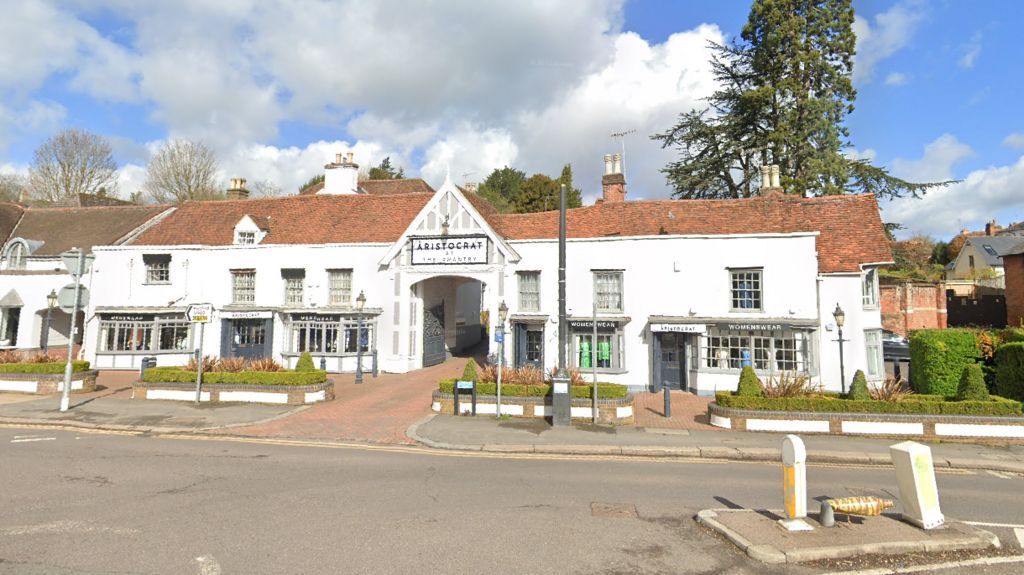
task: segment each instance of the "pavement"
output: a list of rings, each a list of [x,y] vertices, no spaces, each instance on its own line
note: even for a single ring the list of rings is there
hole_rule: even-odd
[[[533,453],[717,459],[722,460],[779,461],[782,434],[726,431],[708,425],[706,411],[708,399],[681,392],[671,393],[672,417],[664,418],[662,394],[636,393],[635,426],[598,426],[576,421],[571,428],[555,428],[542,419],[478,417],[459,417],[431,412],[431,394],[440,379],[458,376],[466,360],[457,358],[432,367],[405,374],[366,375],[362,384],[355,384],[353,374],[333,375],[336,400],[300,407],[239,404],[200,407],[187,402],[131,400],[131,383],[137,375],[133,372],[100,372],[95,393],[74,394],[69,412],[59,413],[57,396],[43,397],[0,393],[0,425],[42,425],[161,432],[171,431],[224,436],[422,446],[440,449],[502,453]],[[930,443],[936,467],[1024,473],[1024,445],[1011,443],[985,445],[945,441]],[[809,464],[890,465],[889,448],[899,438],[881,439],[805,434]]]

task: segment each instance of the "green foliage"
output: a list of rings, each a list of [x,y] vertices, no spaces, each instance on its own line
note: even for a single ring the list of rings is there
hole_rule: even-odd
[[[851,79],[856,38],[853,32],[854,13],[850,0],[792,1],[755,0],[740,38],[727,45],[713,45],[712,70],[719,87],[708,99],[708,108],[682,114],[674,128],[652,137],[667,147],[676,148],[680,157],[662,169],[677,198],[739,198],[757,195],[760,165],[779,164],[784,189],[793,194],[830,195],[849,193],[874,193],[880,197],[917,196],[936,184],[914,184],[890,175],[885,169],[847,156],[845,151],[852,146],[844,119],[852,112],[856,94]]]
[[[469,381],[478,382],[477,365],[474,359],[470,358],[465,365],[461,380],[464,381]]]
[[[311,354],[308,352],[303,352],[300,356],[295,367],[295,371],[300,372],[310,372],[316,370]]]
[[[771,411],[785,411],[835,413],[874,413],[930,415],[1015,416],[1022,416],[1022,402],[993,397],[986,401],[952,401],[935,398],[921,400],[919,395],[914,401],[909,399],[895,402],[885,401],[841,399],[824,397],[776,398],[750,397],[740,396],[727,393],[717,393],[715,402],[722,407]]]
[[[45,363],[6,363],[0,364],[0,373],[39,374],[63,374],[66,367],[66,362],[49,362]],[[73,372],[77,372],[88,371],[90,367],[90,362],[77,360],[73,360],[72,363]]]
[[[518,213],[526,213],[546,211],[559,209],[560,197],[560,190],[559,183],[546,175],[535,174],[521,184],[518,194],[513,199],[513,210]]]
[[[499,211],[505,213],[526,213],[559,209],[560,195],[560,184],[565,184],[567,189],[567,208],[582,207],[582,198],[580,190],[573,187],[571,165],[566,164],[558,180],[542,174],[535,174],[528,179],[523,172],[507,166],[503,168],[494,170],[478,188],[477,194],[487,200]]]
[[[870,396],[865,375],[862,370],[857,370],[854,375],[849,391],[848,397],[852,400],[869,400]]]
[[[510,385],[502,384],[502,397],[543,397],[552,395],[552,388],[551,384],[535,385]],[[598,399],[614,399],[623,398],[628,395],[628,389],[625,385],[598,382]],[[573,398],[585,399],[592,398],[592,387],[588,385],[570,386],[570,391]],[[478,395],[497,395],[497,383],[478,383],[477,388]],[[452,394],[456,379],[448,379],[440,382],[439,389],[442,393]]]
[[[957,401],[985,401],[989,399],[989,395],[982,370],[982,366],[978,364],[972,364],[964,367],[957,392],[956,397]]]
[[[1003,397],[1018,400],[1024,400],[1024,342],[1013,342],[1000,346],[997,350],[995,356],[995,385],[997,394]]]
[[[737,394],[743,396],[763,396],[763,385],[757,376],[754,370],[751,366],[746,366],[742,368],[738,383]]]
[[[526,179],[525,172],[506,166],[495,170],[478,186],[478,195],[489,201],[497,210],[504,213],[512,211],[513,200],[519,194],[519,188]]]
[[[301,185],[300,186],[298,191],[301,193],[314,186],[324,183],[325,179],[325,175],[322,173],[312,177]]]
[[[910,349],[912,384],[913,390],[918,393],[952,396],[956,393],[963,368],[976,362],[981,354],[978,345],[976,331],[968,329],[935,329],[931,330],[917,330],[910,334]]]
[[[404,179],[404,168],[398,167],[397,169],[392,166],[390,161],[390,157],[387,157],[377,166],[370,168],[368,175],[369,179],[376,180],[399,179]]]
[[[580,189],[573,186],[573,176],[571,164],[566,164],[563,168],[560,176],[557,181],[558,184],[564,184],[566,187],[566,198],[567,208],[573,208],[582,207],[582,193]]]
[[[300,386],[320,384],[327,380],[327,372],[319,370],[309,371],[259,372],[250,371],[238,372],[212,372],[203,374],[203,384],[230,384],[263,385]],[[143,380],[148,383],[195,383],[197,373],[176,367],[158,367],[146,370]]]

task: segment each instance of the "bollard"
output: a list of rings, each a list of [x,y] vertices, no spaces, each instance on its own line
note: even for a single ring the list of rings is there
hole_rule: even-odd
[[[940,510],[938,493],[930,447],[911,441],[906,441],[890,447],[890,455],[896,471],[901,501],[903,505],[903,519],[923,529],[932,529],[943,525],[944,517]]]
[[[320,370],[322,371],[326,371],[326,358],[321,356],[320,361]]]
[[[835,525],[834,512],[830,504],[827,500],[821,502],[819,518],[819,523],[824,527],[832,527]]]
[[[814,529],[803,520],[807,515],[806,496],[806,452],[803,442],[797,435],[787,435],[783,441],[782,450],[784,507],[786,519],[780,520],[780,524],[789,531],[808,531]]]
[[[663,414],[665,418],[671,418],[671,407],[670,390],[668,385],[663,385],[664,407]]]

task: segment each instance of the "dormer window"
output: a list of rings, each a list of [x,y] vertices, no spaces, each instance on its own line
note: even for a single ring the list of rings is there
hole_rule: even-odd
[[[256,237],[255,232],[251,231],[238,231],[236,237],[236,244],[243,245],[252,245],[256,243]]]
[[[27,250],[24,243],[20,241],[16,241],[9,246],[5,257],[7,265],[7,269],[25,269],[25,259],[27,255]]]
[[[234,245],[253,245],[260,244],[270,232],[270,217],[253,216],[246,214],[237,223],[234,228]]]

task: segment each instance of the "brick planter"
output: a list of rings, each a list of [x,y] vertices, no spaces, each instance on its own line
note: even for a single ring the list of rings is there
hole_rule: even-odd
[[[301,386],[281,385],[211,384],[202,384],[200,401],[204,403],[254,403],[300,405],[334,400],[333,382],[328,380],[319,384]],[[132,384],[133,399],[150,399],[188,401],[195,401],[195,383],[166,383],[138,381]]]
[[[741,431],[754,431],[816,433],[856,436],[915,437],[932,439],[953,437],[960,438],[990,438],[1024,440],[1024,417],[908,414],[888,414],[751,410],[722,407],[713,401],[708,407],[709,422],[717,427]]]
[[[56,394],[63,391],[64,373],[57,374],[0,373],[0,392],[12,392],[34,394]],[[94,391],[98,372],[94,370],[76,372],[72,374],[71,393],[81,393]]]
[[[501,414],[516,417],[546,417],[551,415],[550,397],[519,397],[502,395]],[[635,408],[633,394],[628,394],[623,398],[598,400],[598,422],[629,425],[634,423]],[[435,390],[432,396],[432,408],[434,412],[454,414],[454,395]],[[592,420],[592,399],[571,399],[571,418],[576,419]],[[493,395],[477,395],[477,415],[495,415],[497,411],[497,398]],[[460,395],[459,405],[461,414],[471,413],[472,403],[471,394],[465,393]]]

